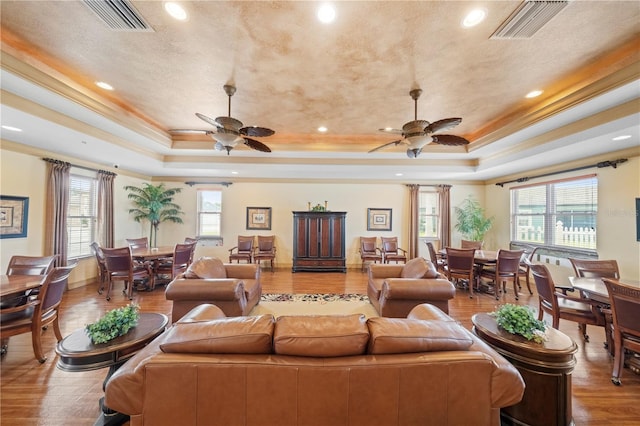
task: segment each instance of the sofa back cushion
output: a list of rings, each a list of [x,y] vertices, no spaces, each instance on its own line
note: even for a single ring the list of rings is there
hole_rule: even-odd
[[[472,338],[466,330],[457,323],[442,321],[419,320],[379,317],[369,319],[367,323],[370,334],[368,349],[368,354],[386,354],[443,351],[467,350],[473,342]]]
[[[192,263],[184,274],[184,278],[195,279],[201,278],[204,279],[228,278],[225,267],[223,263],[220,259],[211,257],[201,257]]]
[[[417,257],[408,261],[403,267],[401,273],[401,278],[410,278],[414,279],[427,278],[436,278],[438,274],[437,270],[433,263],[421,257]]]
[[[166,353],[204,353],[227,354],[267,354],[272,352],[272,340],[275,320],[272,314],[247,317],[229,317],[205,322],[189,323],[177,323],[166,332],[160,345],[160,349]]]
[[[359,314],[341,315],[281,316],[276,321],[274,333],[274,352],[283,355],[289,355],[315,357],[332,357],[358,355],[364,354],[369,340],[369,333],[364,315]]]

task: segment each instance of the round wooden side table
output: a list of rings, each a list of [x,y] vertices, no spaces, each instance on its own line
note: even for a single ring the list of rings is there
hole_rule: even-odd
[[[558,330],[548,327],[547,332],[548,340],[542,343],[533,342],[499,328],[494,317],[486,313],[479,313],[472,317],[473,333],[492,347],[517,368],[527,386],[523,398],[518,404],[501,409],[501,425],[520,425],[541,426],[554,425],[565,426],[574,424],[572,416],[572,403],[571,374],[576,363],[574,355],[579,349],[573,340]]]
[[[94,370],[109,367],[109,370],[103,383],[103,391],[110,377],[121,365],[163,332],[168,324],[168,318],[165,314],[153,313],[140,313],[138,324],[127,333],[103,344],[93,344],[84,329],[77,330],[59,342],[56,348],[56,352],[59,356],[56,366],[61,370],[74,372]],[[116,412],[105,407],[101,398],[99,403],[102,413],[93,426],[114,425],[120,425],[128,420],[128,416]]]

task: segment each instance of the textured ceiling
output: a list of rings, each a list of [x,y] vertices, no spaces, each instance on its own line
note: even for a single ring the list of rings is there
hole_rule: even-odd
[[[371,155],[366,151],[396,138],[376,130],[382,127],[400,127],[414,118],[414,106],[408,91],[419,87],[424,91],[418,102],[418,118],[433,121],[448,117],[462,117],[462,124],[447,132],[465,137],[472,141],[468,147],[427,146],[417,161],[437,160],[469,172],[458,177],[468,179],[494,154],[488,146],[503,143],[504,137],[611,90],[633,82],[635,104],[613,118],[637,114],[640,2],[573,1],[530,39],[494,40],[489,36],[522,2],[410,1],[336,2],[337,20],[329,25],[318,22],[315,15],[319,2],[285,2],[203,1],[181,2],[190,16],[187,22],[176,22],[164,12],[161,1],[135,1],[131,2],[154,30],[150,32],[126,32],[109,30],[81,1],[1,1],[3,70],[45,87],[145,136],[133,158],[148,156],[167,170],[132,170],[152,176],[224,176],[228,171],[213,170],[217,163],[226,169],[245,167],[243,177],[270,178],[304,176],[318,166],[321,178],[329,173],[366,174],[364,167],[381,165],[386,160],[408,171],[415,166],[399,146]],[[274,151],[269,155],[241,147],[227,154],[212,150],[213,142],[209,136],[182,136],[171,138],[168,129],[213,129],[194,115],[196,111],[211,117],[227,115],[227,98],[221,86],[231,83],[238,87],[231,105],[231,115],[246,124],[274,128],[276,135],[260,139]],[[488,10],[487,20],[475,28],[463,29],[459,22],[474,5]],[[7,80],[2,88],[24,98],[24,83]],[[110,83],[116,90],[108,94],[92,85],[98,79]],[[505,168],[482,176],[486,179],[517,172]],[[535,88],[545,91],[541,97],[529,101],[524,95]],[[45,78],[15,63],[31,65],[46,72]],[[272,162],[274,171],[262,175],[258,170]],[[79,129],[102,141],[110,139],[103,135]],[[15,100],[6,116],[21,109]],[[637,138],[618,149],[638,146]],[[416,179],[432,179],[436,176],[416,174]],[[325,135],[316,130],[321,124],[329,129]],[[325,167],[342,164],[351,171]],[[623,95],[611,103],[629,101]],[[123,149],[126,143],[110,142]],[[507,149],[524,151],[512,144]],[[15,139],[4,132],[2,138]]]

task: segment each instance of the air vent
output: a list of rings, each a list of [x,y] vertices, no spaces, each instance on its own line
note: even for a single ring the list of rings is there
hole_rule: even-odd
[[[117,31],[129,31],[152,32],[153,30],[145,21],[139,13],[131,4],[128,0],[83,0],[84,4],[88,7],[110,28]]]
[[[521,4],[499,28],[492,34],[491,39],[523,39],[530,38],[562,10],[568,5],[568,1],[526,1]]]

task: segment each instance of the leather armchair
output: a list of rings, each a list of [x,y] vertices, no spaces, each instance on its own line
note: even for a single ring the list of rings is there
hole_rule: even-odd
[[[215,304],[228,316],[238,316],[247,315],[260,300],[262,289],[260,281],[260,266],[254,263],[248,264],[224,264],[220,263],[224,271],[221,278],[198,278],[190,274],[191,268],[168,284],[165,293],[166,300],[172,300],[172,322],[176,322],[194,307],[203,304]],[[202,258],[195,261],[192,266],[198,267],[198,262],[202,263],[208,258]]]
[[[382,317],[405,317],[415,306],[426,303],[436,306],[444,312],[448,314],[448,301],[455,296],[455,286],[441,274],[437,272],[431,262],[421,258],[417,258],[410,261],[405,265],[399,264],[370,264],[367,293],[371,303]],[[426,279],[424,274],[407,273],[415,264],[426,265],[429,271]],[[416,278],[419,274],[422,277]]]

